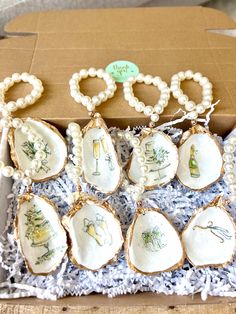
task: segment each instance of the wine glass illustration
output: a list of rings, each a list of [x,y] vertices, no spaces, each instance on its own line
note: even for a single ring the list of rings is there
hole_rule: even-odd
[[[106,161],[108,162],[109,168],[112,172],[115,169],[114,166],[112,159],[112,155],[109,152],[108,146],[104,135],[101,139],[101,142],[103,150],[106,156]]]
[[[100,157],[100,141],[99,139],[95,139],[94,141],[93,139],[93,155],[96,160],[96,168],[94,172],[93,171],[93,175],[99,176],[101,174],[98,169],[98,161]]]

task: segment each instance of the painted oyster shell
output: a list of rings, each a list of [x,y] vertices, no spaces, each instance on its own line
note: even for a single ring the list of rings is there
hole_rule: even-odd
[[[161,272],[174,270],[182,266],[184,259],[183,247],[177,232],[168,219],[157,209],[148,209],[139,208],[137,213],[130,227],[129,227],[125,244],[126,259],[130,268],[137,272],[148,275],[153,275]]]
[[[108,264],[115,262],[123,244],[123,239],[119,220],[117,218],[112,208],[106,203],[102,204],[95,199],[82,193],[79,200],[66,216],[63,217],[62,223],[68,232],[70,240],[70,256],[71,260],[77,267],[94,271],[99,269]]]
[[[52,273],[60,264],[67,250],[67,239],[65,230],[62,226],[54,204],[44,197],[40,197],[32,194],[25,194],[19,198],[18,210],[15,222],[15,233],[17,241],[25,261],[26,265],[30,272],[36,275],[46,275]]]
[[[147,178],[145,185],[145,189],[150,189],[155,187],[164,185],[171,181],[174,177],[176,173],[178,165],[178,151],[176,147],[169,136],[159,131],[152,130],[142,134],[141,146],[144,151],[146,160],[145,165],[149,168],[145,174]],[[128,175],[131,181],[138,183],[139,179],[142,175],[140,168],[140,163],[138,162],[137,155],[133,153],[132,157],[128,171]]]
[[[104,193],[110,194],[114,192],[118,187],[120,183],[121,179],[121,169],[119,165],[118,160],[115,149],[112,142],[111,136],[109,135],[107,127],[104,121],[97,112],[88,124],[83,130],[83,173],[85,181],[93,185],[100,191]]]
[[[206,188],[217,181],[221,176],[223,172],[223,162],[221,149],[217,141],[209,131],[199,125],[196,125],[184,133],[180,142],[179,151],[179,165],[177,171],[177,176],[180,182],[187,187],[193,190],[201,190]]]
[[[188,259],[191,264],[196,267],[201,267],[212,266],[223,267],[232,260],[235,250],[236,244],[236,240],[235,236],[236,228],[234,221],[225,208],[222,198],[218,196],[211,203],[204,207],[197,210],[188,223],[183,231],[181,236],[185,251]]]
[[[55,127],[39,119],[28,118],[24,120],[26,124],[30,126],[37,134],[43,138],[43,142],[45,146],[44,151],[46,154],[46,158],[42,162],[42,166],[36,174],[32,176],[32,180],[36,182],[45,181],[53,178],[57,176],[63,170],[67,160],[67,147],[65,143],[64,139],[59,132]],[[9,135],[9,142],[11,150],[11,157],[16,167],[24,171],[30,167],[30,161],[34,158],[36,151],[34,147],[34,143],[29,141],[26,134],[22,133],[20,129],[11,128]]]

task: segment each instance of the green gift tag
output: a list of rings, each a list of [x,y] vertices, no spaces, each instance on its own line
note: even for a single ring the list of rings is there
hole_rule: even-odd
[[[127,61],[120,60],[111,63],[106,67],[105,71],[112,75],[112,76],[116,82],[121,83],[125,82],[130,76],[136,76],[139,74],[139,70],[138,66],[131,62]]]

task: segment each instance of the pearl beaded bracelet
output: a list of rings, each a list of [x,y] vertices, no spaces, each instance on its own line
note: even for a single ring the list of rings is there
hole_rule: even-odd
[[[112,98],[113,97],[117,87],[113,78],[110,74],[106,72],[102,69],[89,68],[88,70],[84,69],[80,69],[79,73],[74,73],[71,78],[69,82],[70,88],[70,93],[71,95],[77,103],[82,103],[82,105],[86,107],[89,112],[93,112],[95,108],[95,106],[99,106],[102,102],[105,102],[108,98]],[[87,78],[88,77],[97,77],[103,79],[107,85],[107,87],[105,91],[101,92],[96,96],[91,97],[87,96],[80,92],[79,82],[83,79]]]
[[[134,136],[132,132],[124,131],[126,132],[118,131],[117,136],[121,138],[123,138],[129,142],[133,148],[133,152],[137,155],[137,159],[139,163],[142,174],[139,179],[138,183],[134,185],[130,185],[126,179],[123,180],[122,186],[132,197],[135,201],[139,201],[141,196],[144,191],[144,185],[147,180],[147,179],[145,175],[148,169],[148,168],[145,164],[145,156],[144,151],[141,145],[140,139],[135,136]]]
[[[28,105],[32,105],[42,94],[43,90],[42,82],[34,76],[27,73],[15,73],[10,77],[5,78],[0,84],[1,103],[0,104],[0,112],[2,112],[3,117],[0,121],[1,127],[21,129],[22,133],[26,134],[29,141],[34,142],[34,146],[37,151],[35,155],[35,158],[31,160],[29,168],[24,171],[5,165],[3,161],[0,161],[0,169],[3,176],[8,177],[12,177],[16,180],[22,180],[22,183],[26,186],[31,185],[32,181],[31,176],[35,174],[40,168],[42,164],[41,162],[45,157],[44,146],[42,142],[42,138],[37,134],[35,132],[26,122],[19,118],[11,118],[11,112],[15,111],[20,108],[24,108]],[[24,98],[20,98],[15,101],[11,101],[5,104],[5,94],[14,83],[18,83],[22,81],[30,83],[33,87],[32,92]]]
[[[172,76],[171,81],[171,87],[170,87],[173,97],[177,99],[179,104],[185,106],[185,110],[189,112],[188,117],[191,121],[197,119],[198,115],[203,113],[211,107],[211,103],[213,99],[212,92],[212,85],[208,79],[208,78],[203,76],[200,72],[194,73],[190,70],[184,72],[182,71]],[[180,86],[184,80],[193,80],[199,84],[202,88],[202,94],[203,98],[201,103],[197,104],[193,101],[189,100],[188,96],[184,94]]]
[[[156,76],[154,77],[150,75],[145,75],[140,73],[135,77],[129,77],[127,81],[123,83],[123,87],[124,97],[131,107],[132,107],[138,112],[143,112],[146,116],[150,117],[151,121],[154,123],[159,120],[159,116],[164,110],[168,103],[170,96],[170,91],[168,87],[166,82],[162,81],[160,77]],[[134,95],[133,88],[132,86],[136,83],[143,83],[147,85],[154,85],[160,92],[160,98],[154,107],[152,106],[147,106],[136,97]]]
[[[11,113],[12,112],[16,111],[16,110],[25,108],[29,105],[30,105],[34,104],[37,99],[41,97],[43,90],[42,82],[33,75],[26,73],[18,74],[20,73],[15,73],[10,77],[5,78],[1,83],[0,81],[0,94],[2,95],[0,103],[0,113],[1,111],[3,117],[8,117]],[[5,101],[5,93],[16,83],[18,83],[22,81],[30,84],[34,87],[33,88],[30,94],[26,95],[24,98],[20,98],[15,101],[9,101],[7,104]]]
[[[236,182],[235,165],[234,161],[235,159],[234,154],[236,142],[236,137],[230,137],[226,142],[224,146],[224,152],[223,156],[224,164],[224,168],[225,172],[224,177],[225,182],[228,184],[231,194],[230,197],[231,201],[236,201]]]

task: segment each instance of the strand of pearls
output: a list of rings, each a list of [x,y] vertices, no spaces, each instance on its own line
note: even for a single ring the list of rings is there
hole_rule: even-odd
[[[0,113],[1,111],[3,117],[9,117],[11,113],[16,111],[16,110],[25,108],[29,105],[30,105],[34,104],[36,100],[40,98],[43,92],[43,89],[42,82],[37,78],[33,75],[31,75],[28,73],[24,73],[20,74],[18,73],[14,73],[11,77],[7,77],[1,82],[0,83],[0,92],[1,96],[0,103]],[[8,90],[16,83],[22,82],[22,81],[30,84],[34,87],[33,88],[30,94],[26,95],[24,98],[20,98],[15,101],[10,101],[6,103],[5,100],[5,95]]]
[[[199,114],[201,114],[211,107],[212,99],[213,101],[212,89],[212,85],[208,79],[208,78],[203,76],[200,72],[193,73],[190,69],[184,72],[182,71],[172,76],[171,81],[171,86],[170,88],[174,98],[177,99],[179,104],[185,106],[185,110],[189,112],[187,118],[191,120],[196,120]],[[193,80],[198,83],[202,88],[202,99],[201,103],[197,104],[193,101],[189,100],[188,96],[184,94],[181,88],[181,83],[185,80]]]
[[[117,88],[115,82],[113,78],[110,74],[106,72],[102,69],[89,68],[88,70],[84,69],[81,69],[78,73],[74,73],[71,78],[69,82],[70,88],[70,93],[71,95],[77,103],[81,103],[82,105],[86,107],[89,112],[93,112],[94,111],[96,106],[98,106],[109,98],[112,98]],[[107,86],[107,88],[103,91],[98,94],[98,95],[91,97],[85,95],[81,92],[80,91],[79,83],[82,79],[86,79],[88,77],[96,77],[100,78],[104,80]]]
[[[68,126],[66,133],[67,133],[67,136],[71,137],[72,141],[72,156],[69,158],[71,159],[73,163],[68,163],[66,166],[66,171],[68,175],[69,178],[77,185],[79,185],[79,178],[82,174],[82,141],[83,141],[81,129],[78,123],[70,123]]]
[[[16,180],[22,180],[22,183],[26,186],[32,185],[32,180],[31,178],[40,168],[42,164],[42,160],[46,158],[46,153],[45,155],[44,148],[43,139],[37,134],[34,131],[26,122],[19,118],[12,118],[10,114],[20,108],[24,108],[28,105],[32,105],[42,94],[43,90],[42,82],[34,76],[27,73],[15,73],[10,77],[5,78],[0,84],[0,93],[1,97],[0,102],[0,111],[4,117],[0,121],[0,126],[3,127],[8,128],[12,127],[16,129],[20,129],[22,133],[26,134],[29,141],[34,143],[34,147],[37,151],[33,159],[30,163],[30,167],[24,171],[12,167],[7,165],[2,161],[0,161],[0,170],[2,175],[6,177],[12,177]],[[5,94],[14,83],[19,83],[20,81],[27,82],[33,85],[33,91],[24,98],[20,98],[15,101],[5,102]]]
[[[227,184],[228,184],[230,192],[230,198],[231,202],[236,201],[236,182],[235,165],[234,161],[235,159],[234,154],[236,142],[236,137],[230,137],[226,142],[225,141],[223,158],[224,162],[224,172],[225,170],[224,179]]]
[[[150,117],[152,123],[156,123],[159,119],[159,115],[164,111],[164,109],[168,104],[170,96],[170,90],[166,82],[162,81],[161,77],[156,76],[154,77],[150,75],[145,75],[140,73],[135,77],[129,77],[127,81],[123,83],[123,87],[124,97],[131,107],[132,107],[138,112],[143,112],[146,116]],[[142,102],[136,97],[134,96],[133,87],[134,83],[143,83],[147,85],[154,85],[160,92],[160,97],[158,101],[154,106],[150,106],[146,105]]]
[[[131,195],[133,199],[137,202],[140,200],[141,196],[144,191],[144,185],[147,180],[145,173],[147,172],[148,168],[145,164],[145,156],[144,151],[141,145],[140,139],[135,136],[134,136],[132,132],[127,131],[121,132],[123,131],[118,131],[117,136],[126,140],[130,143],[133,148],[133,153],[136,154],[138,162],[139,162],[141,171],[142,171],[142,174],[139,179],[138,183],[134,185],[130,185],[128,180],[123,180],[122,187]]]

